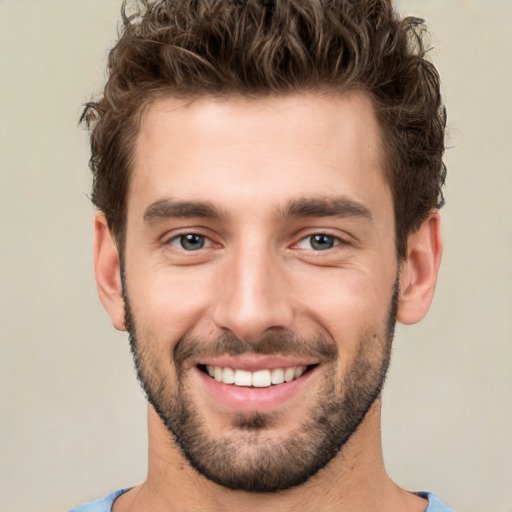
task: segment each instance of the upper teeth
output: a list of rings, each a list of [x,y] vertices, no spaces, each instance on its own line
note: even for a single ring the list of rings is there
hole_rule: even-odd
[[[217,381],[238,386],[268,387],[274,384],[281,384],[285,382],[289,382],[301,376],[307,368],[306,366],[299,366],[283,368],[277,368],[272,370],[266,369],[253,372],[237,369],[207,365],[206,368],[209,375]]]

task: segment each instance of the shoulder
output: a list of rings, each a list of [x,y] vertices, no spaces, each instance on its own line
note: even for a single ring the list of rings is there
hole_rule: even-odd
[[[425,512],[455,512],[450,508],[445,504],[444,504],[438,496],[432,493],[428,492],[418,492],[417,494],[422,497],[428,499],[428,506]]]
[[[130,489],[123,489],[118,491],[114,492],[94,501],[89,502],[75,508],[74,508],[68,512],[110,512],[113,504],[116,498]]]

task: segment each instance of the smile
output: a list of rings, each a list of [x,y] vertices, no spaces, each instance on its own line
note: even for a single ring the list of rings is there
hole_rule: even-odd
[[[281,368],[268,369],[264,369],[252,372],[247,370],[239,369],[233,369],[229,367],[225,367],[206,365],[204,367],[209,376],[219,382],[235,386],[264,388],[292,381],[302,376],[308,367],[304,365]]]
[[[206,404],[220,406],[222,411],[230,413],[257,412],[267,412],[274,411],[293,402],[303,400],[314,387],[311,382],[317,380],[321,374],[320,369],[321,364],[313,358],[297,358],[277,356],[267,356],[251,354],[246,354],[239,356],[230,356],[226,355],[195,362],[192,366],[193,370],[192,374],[197,376],[198,381],[207,394]]]

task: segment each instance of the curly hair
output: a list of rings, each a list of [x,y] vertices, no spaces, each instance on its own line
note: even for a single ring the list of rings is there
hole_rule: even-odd
[[[157,99],[164,96],[191,98],[207,95],[216,96],[243,95],[254,97],[323,90],[343,93],[354,90],[364,91],[372,99],[380,125],[386,159],[385,175],[393,194],[397,253],[402,258],[406,253],[408,235],[416,230],[434,208],[440,208],[444,202],[442,191],[446,173],[443,161],[446,115],[440,95],[440,79],[434,66],[426,57],[427,49],[423,41],[426,29],[421,19],[411,17],[400,19],[389,0],[138,0],[128,6],[126,0],[122,7],[122,25],[117,43],[108,57],[108,78],[102,97],[85,105],[81,120],[91,132],[91,169],[93,173],[92,202],[105,214],[109,227],[121,248],[124,244],[128,185],[133,165],[133,152],[144,111]]]

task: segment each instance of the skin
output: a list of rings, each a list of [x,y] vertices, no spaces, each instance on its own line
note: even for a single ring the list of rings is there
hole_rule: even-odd
[[[178,379],[170,355],[179,340],[193,336],[212,341],[224,333],[255,342],[270,332],[284,331],[307,337],[322,335],[337,347],[336,381],[339,385],[353,364],[362,341],[383,330],[398,272],[400,281],[397,321],[408,324],[420,321],[428,310],[434,291],[442,250],[439,214],[434,211],[409,240],[406,260],[396,261],[392,194],[384,177],[381,137],[371,101],[361,93],[346,95],[307,94],[251,99],[234,97],[221,100],[203,98],[188,102],[171,98],[156,101],[149,109],[140,130],[128,197],[125,263],[126,285],[140,340],[150,340],[153,357],[170,384]],[[424,511],[426,501],[397,487],[384,470],[380,435],[380,399],[376,400],[360,426],[333,460],[305,484],[277,493],[258,494],[233,491],[204,478],[189,466],[153,407],[148,408],[149,464],[147,481],[115,500],[114,511],[185,510],[220,511],[232,506],[241,510],[390,511]],[[101,212],[95,219],[95,270],[99,295],[117,330],[126,328],[118,249]],[[279,421],[265,433],[265,440],[278,442],[294,435],[297,425],[306,421],[319,398],[318,394],[327,370],[321,363],[307,384],[271,411],[279,413]],[[212,397],[198,372],[189,367],[182,378],[212,437],[219,438],[228,432],[247,449],[245,434],[232,425],[237,411]],[[285,215],[290,204],[304,198],[357,206],[357,212],[344,209],[343,214]],[[160,213],[170,202],[210,204],[222,215],[212,218],[199,213],[184,217]],[[178,236],[195,232],[207,237],[207,245],[199,251],[184,251]],[[309,236],[319,233],[332,235],[335,245],[327,251],[313,250]],[[382,355],[377,353],[372,364],[379,365]]]

